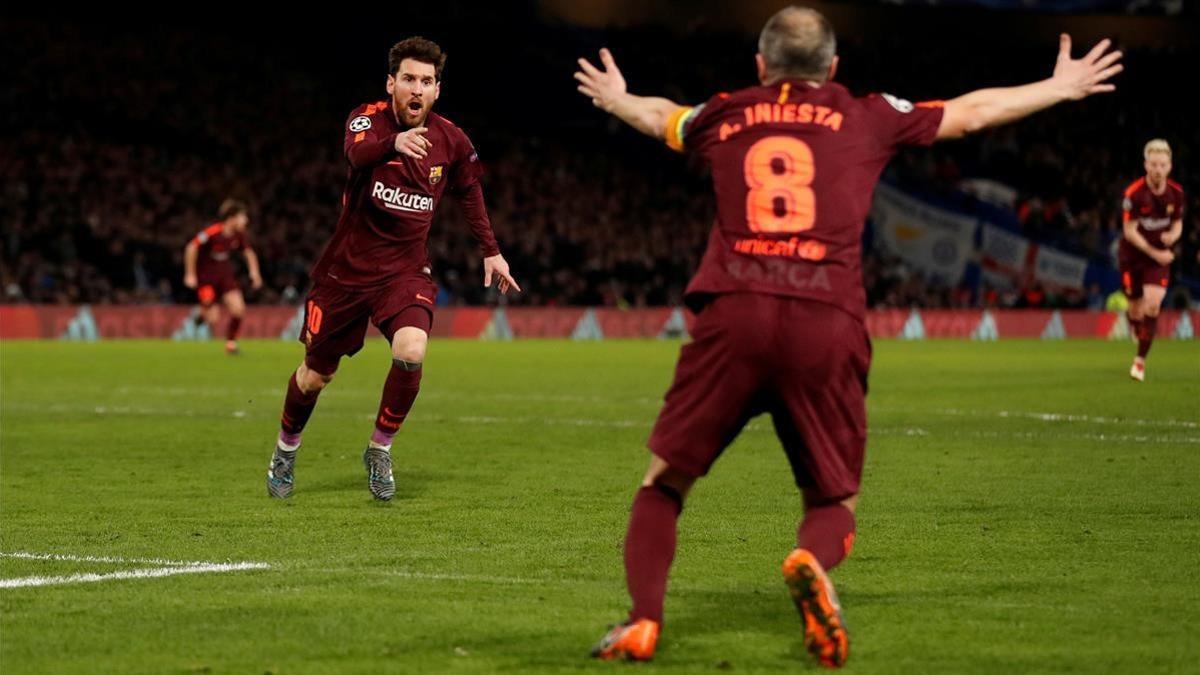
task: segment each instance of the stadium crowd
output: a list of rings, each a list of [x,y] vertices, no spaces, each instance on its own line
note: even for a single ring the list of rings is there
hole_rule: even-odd
[[[356,103],[382,97],[381,60],[389,43],[381,36],[375,49],[355,60],[316,64],[319,54],[297,64],[269,45],[248,48],[241,34],[219,30],[132,32],[123,39],[80,25],[16,22],[1,30],[0,57],[25,65],[4,88],[0,117],[0,280],[3,302],[70,303],[191,302],[181,282],[183,245],[214,218],[216,206],[229,195],[252,203],[250,238],[261,258],[265,285],[250,302],[295,304],[306,290],[307,271],[336,224],[345,172],[340,143],[344,116]],[[713,209],[702,175],[680,159],[621,129],[576,100],[568,72],[582,45],[610,43],[625,67],[633,88],[695,103],[716,90],[748,85],[749,65],[712,54],[713,32],[701,25],[681,36],[649,27],[575,34],[530,20],[512,58],[532,64],[530,91],[509,95],[451,42],[441,110],[471,134],[486,165],[485,192],[497,237],[525,292],[507,300],[523,305],[676,305],[706,240]],[[1184,184],[1192,202],[1175,274],[1200,279],[1200,228],[1195,225],[1200,186],[1189,149],[1200,146],[1200,127],[1189,123],[1183,105],[1144,106],[1140,102],[1160,94],[1181,54],[1165,49],[1139,49],[1127,56],[1129,73],[1118,94],[1071,106],[962,142],[902,153],[886,178],[968,205],[977,198],[962,191],[963,179],[980,178],[1012,190],[1000,203],[1029,238],[1103,263],[1110,260],[1120,229],[1120,193],[1140,173],[1140,146],[1150,136],[1168,137],[1176,149],[1174,179]],[[942,50],[906,50],[903,64],[888,59],[905,45],[862,44],[851,36],[841,42],[842,80],[854,91],[891,91],[914,99],[947,97],[976,87],[1025,81],[1047,69],[1046,50],[1026,49],[997,72],[973,44],[950,42]],[[1002,292],[966,285],[952,288],[925,280],[913,269],[868,249],[864,270],[870,305],[880,307],[1069,304],[1094,307],[1104,288],[1062,299],[1030,287]],[[452,200],[446,200],[429,242],[443,304],[496,303],[480,286],[481,266],[470,232]],[[673,41],[675,69],[659,68],[663,41]],[[750,37],[722,35],[722,39],[753,53]],[[493,114],[493,105],[512,111],[515,99],[525,111]]]

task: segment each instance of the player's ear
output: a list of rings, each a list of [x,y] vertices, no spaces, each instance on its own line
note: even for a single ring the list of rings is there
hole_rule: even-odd
[[[394,95],[395,82],[396,82],[394,75],[389,74],[387,78],[386,90],[389,96]]]
[[[433,100],[436,101],[440,95],[440,91],[441,81],[436,79],[433,95]]]
[[[836,55],[834,55],[831,61],[826,79],[826,82],[830,82],[834,80],[839,62],[839,57]]]
[[[762,84],[767,84],[767,73],[765,60],[761,53],[756,53],[755,57],[757,77]]]

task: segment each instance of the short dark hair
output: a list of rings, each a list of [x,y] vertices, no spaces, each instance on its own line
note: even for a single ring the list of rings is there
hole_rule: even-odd
[[[832,26],[825,17],[815,10],[790,5],[779,11],[768,20],[761,32],[758,44],[759,53],[763,56],[768,76],[774,79],[789,77],[824,81],[836,51],[836,37]]]
[[[390,49],[388,59],[389,75],[396,75],[403,60],[410,59],[433,65],[435,69],[435,79],[440,81],[446,59],[446,55],[438,44],[422,37],[417,36],[408,38],[397,43]]]
[[[223,221],[228,219],[238,214],[244,214],[248,215],[249,210],[247,204],[239,199],[229,198],[222,202],[218,211],[218,218]]]

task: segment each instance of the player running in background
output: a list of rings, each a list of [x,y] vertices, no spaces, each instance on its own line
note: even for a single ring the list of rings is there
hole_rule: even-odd
[[[599,658],[651,659],[662,622],[667,577],[676,549],[677,521],[689,489],[754,415],[770,413],[806,506],[794,549],[782,564],[785,582],[803,618],[806,648],[825,666],[841,666],[848,656],[848,635],[834,587],[825,573],[848,554],[855,536],[855,515],[866,437],[865,398],[871,349],[864,323],[865,298],[860,267],[862,228],[880,172],[902,145],[925,145],[1016,120],[1055,104],[1115,89],[1105,81],[1121,70],[1119,52],[1107,53],[1107,39],[1078,61],[1070,57],[1070,38],[1063,34],[1053,76],[1025,86],[979,90],[946,102],[913,103],[885,94],[857,98],[832,80],[838,64],[832,26],[816,11],[789,6],[772,17],[761,31],[756,59],[759,86],[715,96],[699,107],[682,106],[666,99],[631,95],[609,51],[600,50],[601,69],[580,58],[577,88],[596,105],[644,133],[703,160],[711,170],[718,214],[703,259],[685,294],[685,302],[698,314],[691,342],[682,347],[673,382],[647,445],[654,456],[633,502],[624,551],[626,579],[633,606],[627,621],[608,632],[592,651]]]
[[[378,500],[390,500],[395,491],[390,451],[393,437],[402,425],[418,393],[436,294],[427,251],[427,238],[435,210],[445,192],[457,196],[478,243],[483,262],[483,285],[489,288],[494,278],[501,293],[518,288],[499,249],[488,217],[479,180],[481,169],[474,147],[463,131],[431,110],[439,95],[445,56],[437,44],[415,36],[395,44],[389,52],[386,88],[389,99],[359,106],[348,117],[344,138],[344,153],[349,166],[342,211],[333,236],[311,273],[313,285],[305,303],[305,323],[299,338],[306,346],[305,358],[288,382],[279,435],[267,475],[268,494],[282,498],[292,494],[294,465],[303,430],[317,402],[319,393],[332,379],[342,356],[351,356],[363,346],[368,323],[373,323],[390,343],[392,359],[370,438],[363,456],[370,492]]]
[[[1145,361],[1155,336],[1158,316],[1170,280],[1170,266],[1175,257],[1170,248],[1181,238],[1185,203],[1183,189],[1179,184],[1168,179],[1172,166],[1172,152],[1166,140],[1153,139],[1144,146],[1144,163],[1146,175],[1133,183],[1125,190],[1123,201],[1123,237],[1120,242],[1118,258],[1123,290],[1129,301],[1127,317],[1132,333],[1137,339],[1137,352],[1130,370],[1130,377],[1139,382],[1145,380]]]
[[[245,259],[253,290],[262,286],[259,263],[255,252],[248,242],[246,232],[249,221],[247,204],[234,199],[227,199],[221,204],[218,214],[219,220],[195,235],[186,246],[184,252],[184,286],[196,290],[200,307],[196,320],[207,324],[211,333],[215,333],[219,312],[216,302],[218,297],[230,315],[226,333],[225,351],[230,354],[238,354],[237,340],[245,310],[245,302],[230,255],[232,251],[241,250]]]

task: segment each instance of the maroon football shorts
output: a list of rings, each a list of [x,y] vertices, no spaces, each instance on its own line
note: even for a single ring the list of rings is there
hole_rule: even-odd
[[[335,372],[342,357],[355,355],[364,344],[368,321],[377,327],[389,343],[397,330],[406,326],[413,326],[429,332],[432,326],[436,286],[429,275],[418,273],[397,278],[383,286],[367,288],[347,287],[332,281],[315,284],[306,298],[304,326],[298,339],[306,346],[305,364],[316,372],[329,375]]]
[[[1121,260],[1120,268],[1122,288],[1128,299],[1137,299],[1144,296],[1144,285],[1157,285],[1165,288],[1169,285],[1170,273],[1170,267],[1159,265],[1147,258],[1146,260]]]
[[[240,286],[235,276],[231,274],[206,277],[199,277],[196,291],[198,300],[201,305],[207,307],[213,304],[228,292],[240,290]]]
[[[672,384],[647,445],[651,451],[676,469],[696,477],[704,475],[752,417],[769,412],[798,486],[823,501],[841,500],[858,493],[864,455],[866,431],[865,395],[872,348],[863,323],[841,310],[819,302],[761,294],[739,293],[717,296],[697,317],[691,342],[682,347]]]

